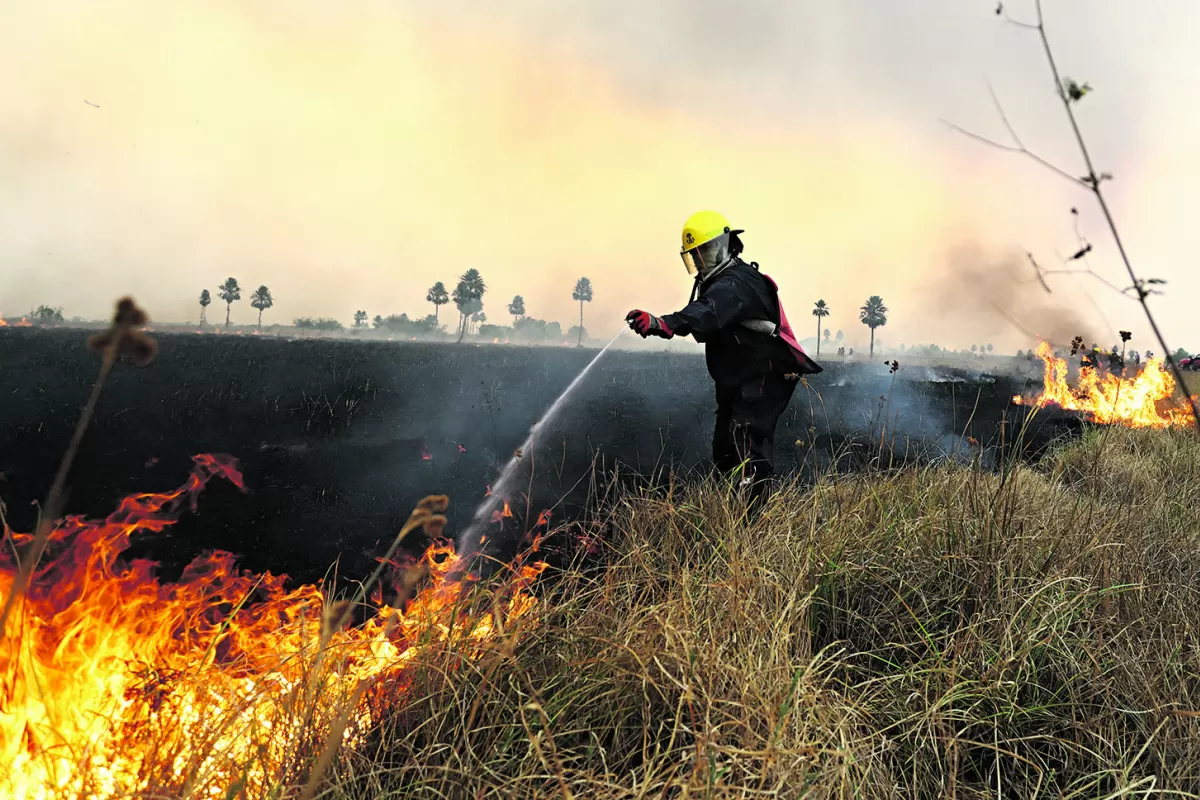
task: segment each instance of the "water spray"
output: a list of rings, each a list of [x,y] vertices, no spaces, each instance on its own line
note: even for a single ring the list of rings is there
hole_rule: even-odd
[[[615,341],[626,331],[623,327],[581,371],[550,406],[540,419],[533,425],[524,441],[504,467],[492,488],[492,492],[478,507],[471,522],[461,535],[457,545],[457,552],[462,555],[474,553],[474,549],[487,525],[509,491],[509,486],[517,475],[519,463],[524,456],[532,453],[532,449],[545,426],[557,415],[575,389]]]

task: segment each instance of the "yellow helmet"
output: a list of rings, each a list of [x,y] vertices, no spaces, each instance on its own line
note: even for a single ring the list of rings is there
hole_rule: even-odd
[[[717,212],[708,210],[696,212],[688,218],[683,227],[681,255],[688,273],[693,275],[700,271],[702,272],[717,265],[704,263],[703,253],[698,252],[700,248],[722,237],[739,234],[743,230],[732,230],[728,220]],[[725,248],[720,248],[726,252]]]

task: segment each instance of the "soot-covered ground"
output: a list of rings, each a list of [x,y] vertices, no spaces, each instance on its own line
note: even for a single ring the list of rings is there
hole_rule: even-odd
[[[142,370],[123,363],[114,370],[72,472],[67,512],[103,517],[128,493],[167,490],[183,483],[195,452],[230,453],[242,463],[248,494],[215,480],[201,498],[199,515],[186,515],[170,534],[139,543],[140,552],[162,561],[168,574],[206,548],[230,549],[249,569],[284,572],[303,580],[319,577],[336,560],[343,575],[363,575],[420,498],[433,492],[451,495],[450,530],[465,524],[500,469],[553,400],[597,353],[590,349],[283,339],[162,334],[157,361]],[[595,465],[642,477],[662,469],[692,470],[707,457],[714,415],[712,387],[700,356],[609,350],[523,460],[533,471],[521,479],[531,497],[511,497],[518,529],[525,512],[554,506],[556,520],[577,512],[587,500]],[[997,440],[1010,397],[1031,387],[1027,378],[965,370],[902,365],[895,376],[881,363],[826,363],[826,371],[799,388],[778,432],[778,470],[786,473],[838,465],[851,468],[885,443],[886,458],[930,450],[963,451],[968,436],[986,445]],[[12,528],[29,531],[98,370],[98,358],[86,350],[80,330],[6,330],[0,333],[0,492]]]

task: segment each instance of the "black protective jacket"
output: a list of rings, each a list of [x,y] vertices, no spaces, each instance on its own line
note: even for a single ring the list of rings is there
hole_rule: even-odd
[[[740,324],[749,320],[767,320],[777,325],[780,321],[780,308],[775,287],[758,271],[757,264],[748,264],[739,258],[709,281],[699,285],[693,293],[693,300],[681,311],[666,315],[662,318],[677,335],[689,335],[705,345],[707,369],[717,385],[733,386],[770,373],[788,373],[811,374],[822,370],[818,365],[794,350],[780,337],[747,329]]]

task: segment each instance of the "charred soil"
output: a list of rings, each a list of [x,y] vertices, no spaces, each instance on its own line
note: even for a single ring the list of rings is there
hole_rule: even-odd
[[[122,366],[113,373],[73,470],[68,511],[102,517],[128,492],[168,490],[189,469],[191,454],[229,453],[243,464],[249,497],[229,486],[215,486],[205,498],[201,516],[185,515],[171,535],[137,543],[135,551],[161,561],[168,576],[203,550],[218,548],[238,553],[244,566],[311,580],[337,561],[343,574],[363,574],[420,497],[436,492],[451,495],[450,530],[463,526],[500,467],[521,443],[529,428],[594,355],[592,350],[501,345],[459,345],[165,334],[157,360],[145,370]],[[973,459],[1011,435],[1009,398],[1038,384],[1038,377],[902,364],[894,375],[884,363],[833,363],[799,388],[777,432],[777,470],[795,474],[939,458]],[[521,495],[510,498],[517,531],[548,507],[556,521],[580,512],[603,477],[617,472],[632,479],[705,468],[714,417],[713,387],[698,355],[617,351],[607,353],[531,453]],[[78,331],[24,329],[0,333],[0,491],[13,529],[30,530],[97,368]],[[1041,441],[1062,431],[1053,423],[1036,437]]]

